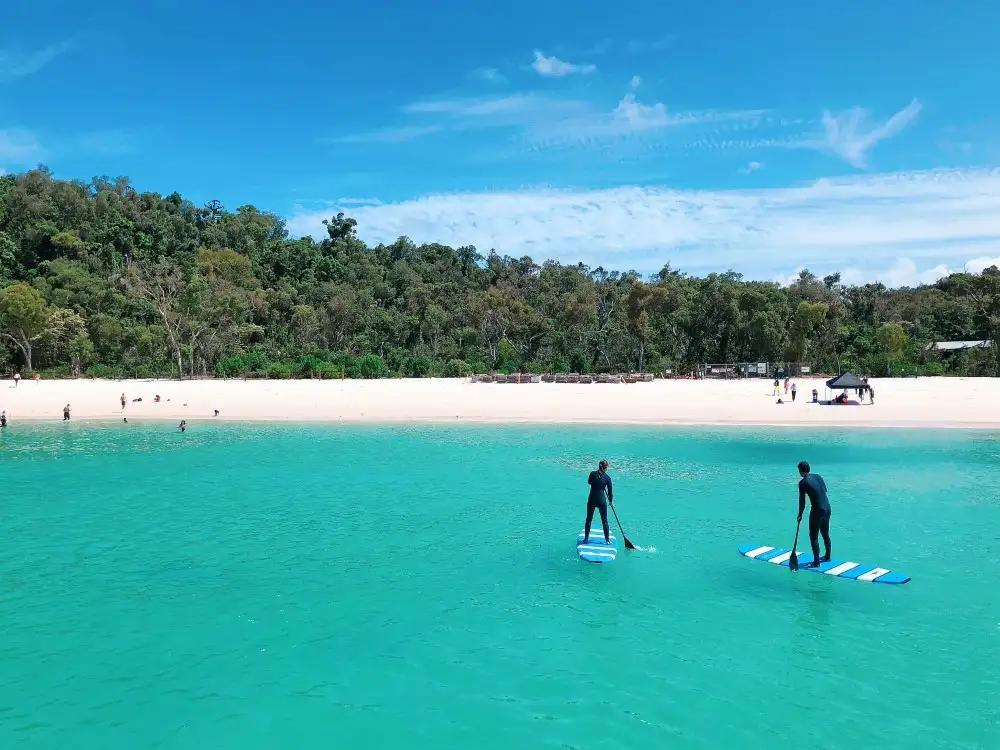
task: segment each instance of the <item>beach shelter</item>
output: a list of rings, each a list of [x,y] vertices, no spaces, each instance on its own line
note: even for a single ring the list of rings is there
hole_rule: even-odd
[[[826,381],[826,387],[831,390],[856,390],[859,394],[871,387],[855,375],[848,372],[841,374]]]

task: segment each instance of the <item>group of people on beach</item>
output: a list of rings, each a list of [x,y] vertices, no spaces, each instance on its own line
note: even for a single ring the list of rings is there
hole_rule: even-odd
[[[808,520],[809,536],[813,557],[804,567],[819,567],[822,562],[829,562],[831,558],[830,524],[831,512],[825,481],[821,475],[812,472],[808,461],[800,461],[796,467],[800,478],[798,485],[798,505],[797,524],[801,523],[807,496],[810,502],[810,512]],[[578,543],[582,545],[591,544],[590,539],[591,528],[595,511],[599,512],[602,524],[605,544],[610,546],[610,529],[608,519],[608,504],[613,505],[613,484],[608,472],[609,465],[607,459],[601,459],[595,471],[590,472],[588,479],[589,489],[583,539]],[[823,539],[825,555],[819,556],[819,536]]]

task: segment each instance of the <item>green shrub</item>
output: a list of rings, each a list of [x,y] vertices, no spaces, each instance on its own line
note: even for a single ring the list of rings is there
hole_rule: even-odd
[[[445,377],[454,378],[467,377],[472,374],[472,370],[469,364],[462,360],[458,359],[452,359],[446,362],[442,370],[442,375]]]

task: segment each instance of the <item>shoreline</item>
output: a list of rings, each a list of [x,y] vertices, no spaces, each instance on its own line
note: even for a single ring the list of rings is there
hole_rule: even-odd
[[[866,421],[805,423],[801,422],[753,421],[717,421],[669,419],[570,419],[479,417],[407,417],[372,419],[366,417],[326,418],[256,416],[251,418],[229,417],[131,417],[128,425],[176,425],[182,418],[189,425],[222,424],[231,425],[237,424],[298,425],[314,427],[325,426],[356,426],[363,425],[390,427],[436,425],[533,426],[546,427],[680,427],[772,427],[785,430],[806,429],[835,429],[886,430],[925,429],[965,430],[979,432],[1000,431],[1000,422],[978,422],[946,421],[930,422],[906,421]],[[72,418],[70,424],[107,425],[122,424],[122,416],[114,414]],[[63,420],[44,417],[22,417],[16,422],[34,426],[46,424],[62,424]]]
[[[648,383],[578,384],[539,383],[501,384],[442,378],[377,380],[59,380],[0,384],[0,409],[6,410],[9,426],[21,422],[36,424],[62,422],[63,406],[71,404],[71,422],[112,423],[127,417],[131,423],[202,423],[214,421],[230,423],[437,425],[442,424],[628,426],[826,428],[1000,430],[1000,378],[919,378],[871,380],[876,393],[876,404],[832,405],[812,403],[809,395],[815,387],[821,400],[832,395],[820,379],[795,378],[800,397],[794,403],[782,393],[783,404],[777,405],[772,383],[764,379],[722,380],[659,380]],[[120,409],[121,393],[127,394],[125,410]]]

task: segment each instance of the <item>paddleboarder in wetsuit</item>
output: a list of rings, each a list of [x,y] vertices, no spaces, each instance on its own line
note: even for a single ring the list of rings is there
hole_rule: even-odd
[[[813,561],[806,564],[806,567],[819,567],[820,562],[828,562],[831,558],[831,543],[829,533],[829,525],[831,513],[831,509],[827,495],[827,488],[824,480],[820,475],[811,473],[809,462],[801,461],[797,467],[801,478],[798,485],[799,491],[798,523],[803,515],[806,495],[810,498],[809,531],[810,542],[813,554]],[[818,537],[822,533],[825,549],[825,555],[820,559]]]
[[[599,510],[602,522],[604,535],[606,544],[610,545],[610,533],[608,519],[608,502],[613,503],[613,492],[611,479],[607,474],[608,462],[602,459],[597,470],[591,472],[588,478],[590,489],[587,506],[587,511],[583,544],[588,544],[591,526],[595,509]]]

